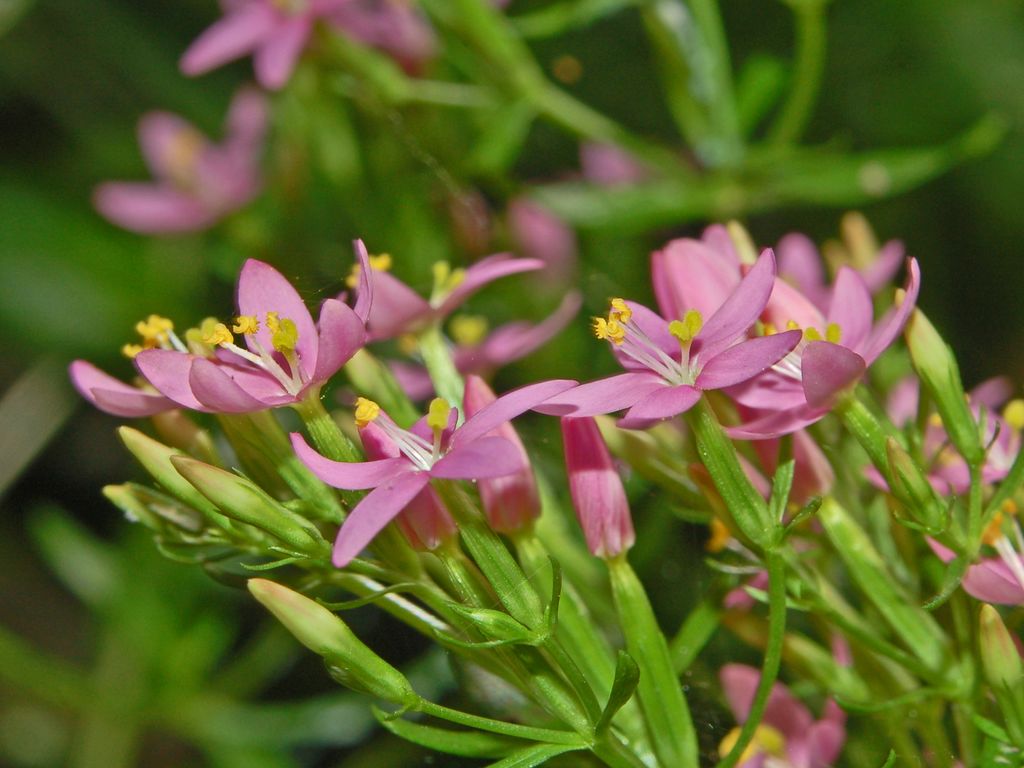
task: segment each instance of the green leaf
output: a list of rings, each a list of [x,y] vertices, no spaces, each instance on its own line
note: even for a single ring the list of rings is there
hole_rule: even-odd
[[[524,743],[520,740],[491,733],[466,730],[459,731],[425,725],[394,717],[378,708],[373,706],[373,712],[379,723],[392,734],[423,747],[439,752],[465,757],[478,758],[497,758],[504,757]],[[563,745],[556,745],[565,750],[574,748]]]
[[[763,119],[778,102],[784,92],[787,76],[785,65],[777,57],[755,53],[748,58],[739,73],[736,85],[737,110],[741,131],[745,136],[749,136]]]
[[[504,104],[487,115],[478,141],[472,148],[466,161],[468,168],[474,173],[486,175],[499,175],[506,172],[518,158],[536,116],[535,108],[523,99],[508,104]]]
[[[961,555],[946,565],[945,575],[939,592],[923,604],[925,610],[932,611],[943,605],[960,585],[969,564],[967,558]]]
[[[573,29],[586,26],[631,6],[638,4],[638,0],[565,0],[551,4],[539,10],[513,17],[512,22],[522,35],[527,38],[542,38],[558,36]]]
[[[983,733],[1000,742],[1007,744],[1011,744],[1012,742],[1009,736],[1003,728],[996,723],[986,718],[979,714],[973,714],[971,719],[975,726]]]
[[[673,665],[677,674],[681,674],[687,670],[720,625],[721,611],[716,601],[705,599],[689,614],[670,644]]]
[[[777,526],[781,526],[792,486],[795,470],[795,460],[788,460],[779,465],[774,476],[769,503],[769,512],[770,520]]]
[[[117,590],[120,573],[119,553],[108,544],[94,537],[82,526],[62,509],[54,506],[45,506],[36,510],[30,520],[31,533],[48,565],[66,587],[84,602],[93,607],[108,603]]]
[[[531,768],[542,764],[552,758],[570,751],[575,751],[581,748],[561,745],[542,744],[523,749],[497,762],[491,764],[488,768]]]
[[[891,768],[895,765],[897,756],[895,750],[890,750],[890,751],[886,760],[880,768]]]
[[[640,674],[639,667],[630,655],[623,651],[619,651],[616,664],[614,680],[609,697],[595,730],[599,735],[610,726],[614,715],[626,704],[633,695],[639,682]]]

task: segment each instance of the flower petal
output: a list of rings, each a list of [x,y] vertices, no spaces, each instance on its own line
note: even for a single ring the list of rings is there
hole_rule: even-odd
[[[577,383],[571,380],[551,380],[524,386],[506,393],[489,405],[484,407],[477,412],[455,431],[451,441],[456,445],[465,446],[485,435],[502,424],[554,397],[573,388]]]
[[[368,252],[364,243],[360,238],[353,242],[354,253],[359,264],[357,294],[353,309],[357,316],[365,326],[371,310],[373,299],[373,282],[371,278],[371,268],[369,262]]]
[[[629,429],[646,429],[659,421],[667,419],[689,410],[701,397],[701,391],[689,385],[678,385],[680,386],[664,387],[649,393],[632,406],[623,418],[618,422],[618,426]]]
[[[854,269],[845,266],[840,268],[833,285],[831,301],[828,313],[828,322],[837,324],[841,331],[840,343],[851,350],[858,351],[870,332],[872,326],[874,310],[869,289],[860,274]]]
[[[663,352],[670,358],[678,362],[681,358],[681,352],[678,340],[668,332],[668,322],[660,315],[643,305],[632,301],[626,301],[627,305],[633,312],[630,322],[652,341]],[[623,352],[619,346],[612,344],[612,351],[618,361],[627,371],[646,371],[650,370],[647,366],[635,360]]]
[[[122,382],[83,360],[76,360],[69,365],[69,375],[74,386],[81,396],[98,408],[112,415],[130,418],[146,417],[178,407],[175,403],[157,392],[148,391]]]
[[[872,295],[876,294],[884,287],[888,285],[904,261],[905,253],[904,245],[901,241],[893,240],[885,243],[879,250],[874,262],[869,266],[861,270],[861,274]]]
[[[273,34],[265,39],[254,52],[253,63],[257,81],[264,87],[270,90],[277,90],[285,85],[293,72],[297,61],[309,38],[312,28],[312,19],[306,15],[298,15],[278,25]]]
[[[187,49],[180,60],[180,67],[183,73],[190,76],[202,74],[249,53],[263,40],[274,31],[279,19],[268,3],[251,2],[231,11],[204,31]]]
[[[216,364],[204,358],[197,358],[192,364],[189,374],[189,385],[196,398],[211,410],[220,413],[247,413],[266,409],[269,405],[254,398],[234,381]]]
[[[774,682],[764,711],[763,722],[775,728],[789,740],[800,742],[805,740],[808,732],[814,721],[807,707],[794,697],[785,686]],[[720,673],[721,684],[730,708],[739,723],[745,722],[749,714],[761,673],[758,669],[740,664],[725,664]]]
[[[915,306],[920,286],[920,269],[916,259],[910,258],[907,263],[908,275],[904,289],[905,293],[902,302],[899,306],[889,310],[876,326],[870,337],[865,344],[861,354],[869,366],[893,341],[901,332]]]
[[[358,504],[341,526],[334,544],[332,562],[337,567],[344,567],[370,543],[376,535],[408,505],[423,489],[430,482],[426,472],[408,471],[409,462],[405,462],[407,470],[391,477],[379,485]]]
[[[189,152],[201,152],[209,145],[209,141],[190,123],[177,115],[161,111],[146,113],[141,119],[138,126],[139,145],[147,165],[154,176],[161,179],[167,179],[176,164],[180,163],[183,147]]]
[[[320,308],[318,335],[318,348],[315,370],[310,380],[310,384],[321,384],[331,377],[364,345],[366,337],[365,326],[354,310],[343,303],[334,299],[326,299]]]
[[[161,393],[175,402],[193,410],[208,411],[209,409],[198,400],[189,385],[189,373],[196,356],[171,350],[152,349],[143,351],[136,356],[134,362],[141,374]]]
[[[267,263],[249,258],[243,266],[237,282],[237,307],[240,315],[257,317],[260,325],[256,334],[244,337],[251,351],[258,353],[257,341],[268,352],[273,352],[272,334],[267,326],[266,318],[267,312],[276,312],[281,320],[288,319],[295,323],[297,334],[296,350],[305,380],[309,380],[316,369],[317,361],[318,333],[312,318],[301,297],[288,280],[277,270]]]
[[[508,254],[496,254],[483,259],[468,267],[462,280],[436,309],[438,316],[442,317],[446,316],[467,300],[474,293],[489,283],[499,278],[523,272],[539,270],[545,266],[544,262],[538,259],[515,258]]]
[[[730,261],[702,242],[689,238],[681,238],[669,242],[663,249],[653,252],[651,256],[652,283],[658,306],[663,316],[672,319],[682,319],[688,310],[697,310],[706,318],[710,318],[724,303],[740,282],[739,264]]]
[[[818,421],[828,412],[828,408],[814,408],[805,404],[804,406],[767,413],[757,418],[739,425],[727,428],[726,432],[731,438],[760,440],[782,436],[794,432]]]
[[[401,474],[411,470],[411,465],[408,459],[401,457],[362,462],[339,462],[328,459],[311,448],[300,433],[291,433],[291,440],[293,448],[301,461],[322,481],[334,487],[350,490],[360,490],[375,487],[387,482]]]
[[[752,326],[766,306],[775,282],[775,258],[771,249],[765,249],[754,265],[731,294],[706,322],[694,340],[693,351],[706,357],[712,356],[729,345]]]
[[[551,415],[581,417],[615,412],[632,406],[640,399],[651,392],[666,386],[661,376],[645,371],[621,374],[585,383],[553,397],[533,408],[538,412]]]
[[[836,394],[857,382],[865,372],[867,365],[864,358],[844,346],[824,341],[813,341],[806,344],[802,354],[801,376],[807,403],[814,408],[829,408]]]
[[[166,234],[197,231],[207,228],[220,216],[220,212],[212,210],[200,201],[169,186],[144,182],[107,182],[98,186],[93,195],[93,205],[102,215],[113,223],[125,229],[144,234]]]
[[[522,459],[519,451],[513,443],[503,437],[485,436],[457,445],[433,465],[430,471],[431,477],[454,479],[482,479],[506,476],[519,471],[522,466]]]
[[[406,284],[387,272],[373,270],[371,274],[373,301],[368,310],[367,324],[372,340],[377,341],[391,338],[409,330],[414,330],[416,325],[432,316],[433,310],[429,304]]]
[[[790,282],[805,296],[820,308],[824,308],[827,295],[825,288],[825,276],[820,255],[817,248],[811,239],[800,233],[790,233],[780,239],[775,250],[777,255],[779,276]]]
[[[710,390],[731,386],[746,381],[763,372],[779,361],[795,348],[802,338],[801,331],[794,330],[767,336],[757,337],[725,349],[703,364],[701,371],[695,382],[696,387],[702,390]]]

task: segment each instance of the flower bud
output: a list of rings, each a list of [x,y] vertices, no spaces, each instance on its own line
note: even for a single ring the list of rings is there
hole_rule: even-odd
[[[313,525],[274,500],[261,489],[245,478],[185,456],[173,456],[170,461],[179,474],[230,518],[252,526],[273,536],[295,551],[318,556],[324,556],[330,548]]]
[[[122,511],[129,520],[138,522],[158,532],[164,532],[168,526],[193,534],[200,532],[204,526],[204,520],[195,510],[180,504],[174,499],[142,486],[129,483],[122,485],[107,485],[102,490],[104,496]]]
[[[978,463],[985,457],[978,428],[967,402],[957,363],[951,350],[925,316],[919,309],[915,309],[907,323],[905,334],[913,365],[919,376],[935,403],[951,441],[968,463]]]
[[[155,414],[151,418],[154,426],[161,439],[167,444],[211,463],[216,460],[217,452],[209,432],[196,424],[186,413],[179,409],[174,409]]]
[[[983,603],[980,613],[980,636],[979,647],[984,674],[988,683],[995,691],[1016,690],[1024,673],[1019,652],[997,610],[990,605]]]
[[[315,601],[272,581],[256,578],[248,580],[248,588],[252,595],[272,613],[298,641],[324,659],[333,678],[348,687],[384,700],[406,706],[414,706],[419,698],[404,675],[377,655],[357,638],[340,618]]]
[[[573,503],[590,551],[595,555],[607,559],[613,558],[630,548],[636,539],[624,488],[594,419],[589,417],[581,418],[564,417],[561,421],[567,471]]]
[[[495,530],[504,533],[512,533],[525,529],[539,516],[541,509],[538,490],[528,456],[516,431],[510,422],[504,422],[489,434],[504,438],[515,446],[522,460],[521,468],[517,472],[501,477],[478,480],[478,487],[484,509],[491,527]],[[481,378],[470,374],[466,380],[463,405],[467,420],[495,400],[495,395]]]
[[[940,532],[945,526],[945,504],[911,456],[904,450],[894,438],[888,437],[886,441],[886,451],[889,467],[890,488],[894,496],[905,505],[912,516],[931,533]]]

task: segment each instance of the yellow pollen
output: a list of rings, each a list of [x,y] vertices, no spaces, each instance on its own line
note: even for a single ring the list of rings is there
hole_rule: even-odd
[[[785,757],[785,738],[777,729],[762,723],[755,730],[754,735],[736,764],[742,764],[761,753],[776,757]],[[738,726],[731,730],[721,742],[719,746],[719,753],[721,757],[725,757],[737,742],[742,728]]]
[[[418,349],[418,341],[415,334],[401,334],[397,339],[397,346],[402,353],[408,356],[415,354]]]
[[[1020,399],[1012,399],[1005,407],[1003,411],[1003,418],[1014,430],[1021,431],[1024,427],[1024,400]]]
[[[377,418],[380,414],[381,410],[379,405],[375,402],[366,398],[358,397],[356,401],[354,415],[356,426],[362,428]]]
[[[275,327],[272,331],[271,343],[274,349],[280,352],[290,352],[294,351],[296,347],[298,334],[296,325],[291,319],[285,318],[276,321]],[[268,328],[270,327],[269,321],[267,322]]]
[[[786,330],[799,330],[800,328],[799,324],[795,320],[791,319],[786,322]]]
[[[610,303],[611,307],[609,314],[609,318],[615,319],[623,323],[629,322],[632,315],[632,311],[622,298],[613,298]]]
[[[428,426],[437,434],[447,427],[448,422],[451,411],[449,404],[443,398],[434,398],[429,405],[426,421]]]
[[[773,323],[767,322],[763,324],[763,336],[769,336],[774,335],[778,333],[778,329]]]
[[[464,346],[472,346],[481,342],[486,336],[488,329],[487,319],[479,315],[459,314],[453,317],[449,324],[449,331],[452,338],[457,344]]]
[[[226,325],[222,323],[217,323],[209,333],[202,338],[202,343],[214,346],[222,344],[229,344],[233,343],[233,337],[230,331]]]
[[[219,322],[216,318],[208,317],[201,321],[198,327],[189,328],[185,333],[185,341],[192,345],[204,343],[203,339],[212,334]]]
[[[446,296],[463,282],[465,275],[465,270],[460,268],[452,270],[449,263],[445,261],[434,262],[432,268],[434,283],[434,288],[433,295],[435,300]]]
[[[903,288],[899,288],[895,290],[894,299],[894,305],[897,307],[901,307],[906,297],[906,292]]]
[[[233,333],[249,335],[254,334],[259,330],[259,322],[257,316],[238,316],[235,323],[232,328]]]
[[[153,346],[157,343],[166,341],[168,337],[168,333],[173,330],[173,322],[167,318],[153,314],[150,314],[146,320],[140,321],[135,326],[136,331],[149,346]]]
[[[121,349],[121,353],[126,357],[133,359],[143,350],[143,346],[136,344],[124,344]]]
[[[1016,516],[1019,510],[1017,503],[1012,499],[1008,498],[1001,503],[1001,511],[1009,515]]]
[[[616,345],[620,345],[624,342],[625,336],[625,330],[617,320],[595,317],[593,320],[593,330],[596,337],[602,339],[610,341]]]
[[[931,426],[938,427],[943,427],[943,422],[941,416],[937,413],[933,413],[929,416],[928,421]]]
[[[804,339],[807,341],[821,341],[822,337],[820,331],[813,327],[807,327],[803,333]]]
[[[698,310],[692,309],[686,312],[682,320],[674,320],[668,324],[668,329],[670,334],[679,340],[680,344],[685,346],[691,343],[696,335],[700,332],[703,324],[703,319],[701,314]]]
[[[831,321],[826,327],[825,340],[835,344],[839,343],[841,339],[841,329],[839,325]]]
[[[717,518],[712,518],[709,526],[711,535],[709,539],[705,544],[705,548],[707,552],[716,553],[722,551],[727,545],[732,536],[727,526]]]
[[[368,260],[371,271],[386,272],[391,269],[393,261],[391,255],[387,253],[376,255],[369,255]],[[346,279],[346,285],[350,288],[357,288],[361,271],[361,264],[357,262],[353,264],[349,274]]]
[[[997,541],[1003,537],[1002,526],[1004,518],[1003,511],[998,509],[982,533],[981,538],[982,542],[990,546],[994,546]]]

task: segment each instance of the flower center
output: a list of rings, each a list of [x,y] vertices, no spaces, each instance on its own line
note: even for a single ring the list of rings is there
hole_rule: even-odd
[[[1020,586],[1024,590],[1024,541],[1024,536],[1017,521],[1013,516],[1016,511],[1016,505],[1011,502],[996,513],[982,535],[982,541],[994,548]],[[1005,531],[1009,527],[1009,536]]]
[[[775,758],[784,759],[786,742],[783,734],[773,727],[762,723],[758,725],[750,742],[736,763],[740,765],[760,754]],[[723,758],[728,754],[739,739],[741,727],[737,726],[731,730],[721,742],[719,746],[719,753]],[[787,763],[780,760],[774,764],[778,765],[787,765]]]
[[[831,322],[826,325],[824,334],[817,328],[813,326],[808,326],[802,329],[803,335],[801,340],[795,348],[773,366],[772,370],[781,375],[797,381],[802,381],[802,370],[801,366],[802,352],[807,342],[824,340],[834,344],[840,344],[842,336],[842,329],[837,323]],[[762,335],[768,336],[774,335],[780,331],[773,323],[765,322],[760,325]],[[785,324],[785,331],[802,330],[796,321],[791,319]]]
[[[432,307],[437,308],[465,279],[465,270],[460,268],[453,270],[447,261],[440,261],[433,264],[432,268],[433,278],[433,286],[429,302]]]
[[[371,271],[386,272],[390,270],[392,265],[392,257],[386,253],[376,255],[369,255],[368,260]],[[350,272],[345,281],[347,286],[351,289],[358,287],[362,267],[358,261],[353,264]]]
[[[487,319],[479,315],[460,314],[453,316],[449,324],[449,333],[456,344],[462,346],[474,346],[483,341],[487,334],[488,326]]]
[[[159,315],[151,314],[144,320],[139,321],[135,326],[135,330],[141,338],[141,343],[131,343],[123,345],[121,351],[126,357],[133,358],[141,351],[154,348],[169,349],[186,352],[186,346],[175,333],[172,321]]]
[[[419,470],[428,471],[441,455],[441,434],[447,423],[450,407],[442,400],[438,398],[432,401],[428,412],[427,421],[434,433],[434,443],[430,443],[418,435],[401,428],[385,415],[381,418],[383,412],[376,402],[361,397],[356,400],[355,419],[357,427],[361,428],[373,422]]]
[[[257,316],[238,316],[230,331],[226,324],[214,321],[205,321],[198,334],[194,334],[203,345],[218,346],[234,353],[273,376],[289,395],[297,396],[305,384],[298,361],[296,350],[298,335],[297,327],[291,319],[279,317],[278,312],[266,312],[264,323],[271,334],[271,347],[285,359],[287,371],[273,355],[255,336],[261,326]],[[256,351],[245,349],[235,344],[232,332],[250,337],[250,343]]]
[[[689,354],[690,344],[702,325],[700,313],[695,310],[688,311],[683,320],[676,320],[668,324],[668,332],[680,341],[681,360],[677,361],[652,340],[633,319],[633,312],[621,298],[614,298],[611,303],[607,318],[593,317],[592,329],[596,337],[610,342],[628,357],[661,377],[671,384],[693,384],[699,369],[696,359],[691,360]]]

